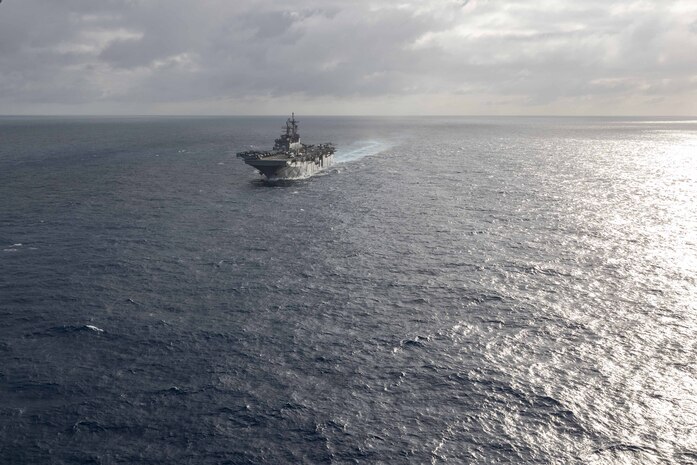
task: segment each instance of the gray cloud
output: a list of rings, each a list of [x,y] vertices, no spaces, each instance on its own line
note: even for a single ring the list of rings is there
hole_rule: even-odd
[[[120,111],[237,112],[250,108],[265,108],[275,100],[318,111],[391,112],[395,111],[460,113],[533,112],[567,113],[652,112],[697,113],[697,5],[682,0],[589,0],[491,1],[481,0],[406,0],[398,2],[374,0],[299,0],[288,5],[269,0],[245,1],[206,0],[199,2],[176,0],[7,0],[0,4],[0,113],[47,111]]]

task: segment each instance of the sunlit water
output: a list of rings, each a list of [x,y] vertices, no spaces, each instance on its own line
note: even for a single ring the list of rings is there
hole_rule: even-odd
[[[697,122],[684,120],[492,118],[303,118],[300,127],[305,142],[336,142],[338,164],[322,175],[300,182],[267,185],[233,154],[240,149],[270,146],[283,118],[1,119],[0,129],[0,463],[493,463],[690,464],[697,460]]]

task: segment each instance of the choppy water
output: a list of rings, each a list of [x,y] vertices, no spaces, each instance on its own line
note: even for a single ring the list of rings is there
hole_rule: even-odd
[[[130,119],[2,118],[0,130],[0,463],[158,463],[225,464],[266,463],[697,464],[697,121],[620,119],[462,118],[302,118],[300,128],[306,142],[335,141],[341,163],[323,175],[299,182],[267,186],[233,154],[250,146],[269,146],[283,118],[134,118]]]

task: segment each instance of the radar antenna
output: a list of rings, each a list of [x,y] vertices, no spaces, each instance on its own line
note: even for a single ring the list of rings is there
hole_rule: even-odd
[[[298,123],[295,119],[294,112],[292,112],[292,116],[288,120],[287,125],[289,129],[289,135],[293,136],[293,137],[297,136],[298,132]]]
[[[296,120],[293,111],[291,118],[288,118],[282,133],[281,137],[275,140],[274,150],[281,151],[286,151],[290,150],[292,144],[299,143],[300,137],[298,131],[298,121]]]

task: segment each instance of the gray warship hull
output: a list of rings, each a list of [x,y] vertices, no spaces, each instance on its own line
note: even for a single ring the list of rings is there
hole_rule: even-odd
[[[255,168],[269,180],[290,180],[307,178],[317,173],[330,166],[334,163],[334,158],[333,153],[313,160],[308,160],[288,159],[282,156],[276,157],[268,157],[255,160],[244,160],[247,164]]]
[[[316,145],[308,145],[300,143],[300,137],[297,129],[298,125],[293,114],[287,121],[284,131],[279,138],[275,140],[274,148],[269,151],[262,151],[254,150],[237,153],[238,157],[243,159],[245,163],[255,168],[269,180],[290,180],[307,178],[332,165],[334,161],[335,147],[328,143]]]

